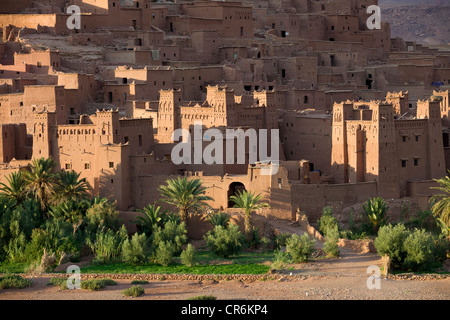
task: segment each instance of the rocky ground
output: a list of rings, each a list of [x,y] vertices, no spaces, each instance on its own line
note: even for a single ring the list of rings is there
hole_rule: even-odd
[[[381,0],[379,2],[382,12],[382,21],[391,23],[391,38],[400,37],[407,41],[415,41],[421,44],[433,45],[446,44],[450,43],[450,28],[448,22],[448,18],[450,15],[450,4],[448,1],[432,0],[403,1],[397,0]]]

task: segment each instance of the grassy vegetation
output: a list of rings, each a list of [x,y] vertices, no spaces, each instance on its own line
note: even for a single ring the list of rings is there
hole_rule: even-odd
[[[32,282],[30,279],[26,279],[20,276],[16,275],[11,275],[9,274],[2,277],[0,277],[0,289],[6,289],[15,288],[20,289],[31,286]]]
[[[30,266],[30,264],[29,263],[15,262],[9,262],[5,261],[0,263],[0,273],[25,273]]]
[[[138,297],[145,293],[145,292],[144,288],[138,285],[139,286],[134,286],[123,291],[122,292],[123,295],[125,296],[134,297]]]
[[[149,282],[145,280],[134,280],[130,283],[133,284],[138,285],[142,285],[149,284]]]
[[[266,265],[260,264],[266,261],[272,261],[274,257],[273,253],[246,252],[235,258],[231,259],[225,259],[216,257],[208,251],[198,251],[197,256],[198,264],[188,267],[178,262],[179,259],[175,259],[175,262],[165,267],[159,264],[151,263],[138,266],[121,262],[105,264],[94,264],[81,268],[81,273],[143,273],[166,274],[263,274],[267,273],[270,267]]]

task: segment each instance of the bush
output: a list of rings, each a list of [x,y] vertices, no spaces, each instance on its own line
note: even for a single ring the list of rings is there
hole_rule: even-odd
[[[286,242],[291,236],[291,234],[287,232],[285,232],[277,235],[275,240],[276,246],[276,247],[278,250],[285,246],[286,246]]]
[[[423,229],[415,229],[405,240],[404,245],[404,249],[406,253],[406,257],[404,261],[404,267],[414,270],[422,270],[426,269],[431,266],[434,261],[434,255],[435,245],[434,240],[431,234],[427,232]]]
[[[337,228],[337,226],[333,227],[329,227],[329,228],[326,233],[327,234],[325,243],[324,244],[324,250],[327,255],[331,257],[338,257],[340,253],[338,245],[339,237],[339,232]]]
[[[338,228],[338,223],[335,217],[332,216],[332,211],[331,207],[326,207],[323,209],[323,213],[319,221],[319,231],[323,236],[327,236],[326,231],[330,228]]]
[[[377,251],[382,257],[386,255],[390,257],[391,263],[392,268],[397,269],[401,267],[406,256],[403,245],[406,238],[408,237],[409,233],[403,224],[399,224],[394,226],[391,224],[381,227],[378,232],[378,237],[375,239],[374,244]]]
[[[286,251],[291,255],[292,261],[296,263],[300,262],[304,262],[308,261],[311,257],[312,253],[314,252],[315,244],[316,243],[315,239],[311,239],[308,234],[304,233],[300,238],[297,234],[293,234],[287,241],[286,246]]]
[[[91,279],[93,280],[89,280],[81,281],[81,288],[86,290],[97,291],[101,290],[102,289],[107,286],[118,285],[116,284],[118,283],[113,280],[109,279]]]
[[[158,248],[156,250],[156,261],[163,266],[168,266],[172,261],[172,259],[176,249],[173,243],[169,241],[160,241],[159,244]]]
[[[180,257],[181,257],[181,262],[188,267],[192,267],[195,263],[195,257],[196,251],[194,247],[190,244],[188,244],[186,250],[183,250]]]
[[[122,246],[124,241],[128,239],[128,235],[126,229],[123,224],[122,227],[118,232],[114,232],[113,230],[109,229],[105,232],[103,230],[99,230],[96,234],[94,242],[89,238],[86,239],[86,242],[93,252],[95,256],[94,261],[98,263],[106,263],[111,261],[119,257],[121,252]]]
[[[204,295],[200,296],[196,296],[188,298],[187,300],[216,300],[217,298],[216,296],[210,295]]]
[[[16,275],[6,275],[2,277],[0,277],[0,289],[5,289],[16,288],[20,289],[31,286],[32,282],[32,280],[23,278],[23,277]]]
[[[284,269],[286,265],[287,264],[293,261],[291,259],[289,253],[280,251],[275,251],[274,255],[274,259],[271,265],[271,268],[274,269]]]
[[[138,285],[139,286],[133,286],[130,288],[123,291],[122,290],[122,294],[125,296],[132,297],[138,297],[144,294],[145,292],[144,288]]]
[[[106,201],[102,201],[94,204],[86,211],[86,222],[87,224],[86,229],[88,236],[95,236],[98,230],[104,229],[105,230],[111,229],[113,231],[117,231],[121,228],[118,216],[119,216],[119,212],[116,210],[114,205]]]
[[[122,249],[122,258],[124,262],[129,263],[135,265],[144,264],[147,260],[148,248],[146,235],[144,233],[140,235],[136,232],[131,239],[127,239],[123,242]]]
[[[170,242],[173,244],[174,252],[173,254],[178,255],[182,252],[182,247],[187,241],[187,235],[186,224],[183,222],[179,223],[175,221],[168,221],[164,224],[164,228],[158,227],[160,226],[155,227],[153,234],[154,237],[153,242],[155,248],[158,248],[161,242]]]
[[[145,280],[134,280],[130,283],[132,284],[141,285],[149,284],[149,282]]]
[[[450,242],[449,238],[445,238],[445,236],[441,235],[435,239],[435,260],[439,262],[444,262],[447,258],[447,256],[450,250]]]
[[[102,281],[100,280],[94,279],[96,280],[89,280],[81,281],[81,288],[87,290],[95,291],[99,291],[105,287],[104,283],[100,282]]]
[[[221,226],[216,226],[213,231],[209,231],[205,237],[206,243],[209,249],[216,255],[220,257],[227,258],[233,255],[236,255],[240,253],[242,249],[242,244],[244,240],[244,236],[239,230],[238,226],[235,224],[230,224],[227,229]]]
[[[217,213],[213,213],[208,215],[206,219],[206,220],[214,226],[221,226],[225,228],[227,227],[230,221],[230,216],[227,214],[223,212],[219,212]]]
[[[271,241],[267,237],[263,236],[260,241],[263,253],[264,252],[268,252],[270,247]]]

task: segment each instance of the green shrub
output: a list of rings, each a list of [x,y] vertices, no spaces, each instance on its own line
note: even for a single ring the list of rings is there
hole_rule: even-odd
[[[86,230],[89,236],[95,236],[98,230],[104,229],[105,230],[111,229],[113,231],[119,231],[120,227],[121,227],[119,219],[119,213],[116,209],[114,205],[106,201],[101,201],[98,203],[94,203],[86,212]]]
[[[122,249],[122,258],[124,262],[135,265],[144,264],[147,260],[148,249],[147,238],[145,234],[141,234],[135,233],[131,239],[127,239],[123,242]]]
[[[188,244],[186,250],[183,250],[180,257],[181,257],[181,262],[188,267],[192,267],[195,263],[195,257],[196,251],[194,247],[190,244]]]
[[[178,255],[182,252],[182,247],[187,241],[187,231],[185,222],[178,223],[177,221],[167,221],[162,228],[158,226],[154,228],[153,235],[154,236],[153,241],[154,248],[158,248],[161,242],[170,242],[173,244],[174,252],[173,254]]]
[[[109,279],[93,279],[89,280],[81,281],[81,288],[86,290],[97,291],[102,290],[104,287],[109,286],[118,285],[116,284],[118,283],[113,280]]]
[[[103,289],[105,286],[105,285],[101,280],[93,279],[94,280],[89,280],[81,281],[81,288],[87,290],[95,291],[99,291]]]
[[[217,300],[217,297],[212,295],[203,295],[201,296],[196,296],[188,298],[187,300]]]
[[[336,225],[333,227],[329,227],[329,228],[326,233],[327,234],[323,249],[328,256],[333,257],[338,257],[340,253],[338,245],[339,237],[339,232]]]
[[[327,236],[326,231],[330,228],[338,228],[338,223],[336,219],[332,214],[332,208],[330,207],[326,207],[323,209],[323,213],[319,221],[319,231],[323,236]]]
[[[104,286],[114,286],[118,284],[117,282],[111,279],[100,279],[100,280]]]
[[[447,256],[450,250],[450,240],[443,235],[441,235],[435,238],[435,260],[439,262],[444,262],[447,258]]]
[[[122,291],[122,293],[124,296],[133,297],[138,297],[144,294],[145,292],[144,288],[138,285],[139,286],[132,286],[132,287]]]
[[[237,255],[241,252],[244,239],[243,235],[236,224],[230,224],[227,229],[221,226],[216,226],[213,231],[209,231],[205,236],[206,244],[211,251],[216,255],[220,257],[227,258],[233,255]]]
[[[286,246],[286,241],[290,238],[292,234],[287,232],[284,232],[277,235],[275,240],[276,246],[276,247],[278,250],[285,246]]]
[[[368,235],[364,232],[359,233],[351,231],[352,230],[343,230],[338,232],[341,239],[355,240],[364,239],[368,237]]]
[[[288,252],[286,252],[278,251],[278,250],[274,252],[274,259],[271,265],[271,269],[284,269],[286,266],[286,264],[293,262]]]
[[[404,261],[404,267],[414,270],[423,270],[428,268],[435,261],[434,256],[435,245],[434,240],[431,234],[427,232],[423,229],[416,229],[408,235],[404,242],[404,249],[406,253],[406,257]]]
[[[230,217],[227,213],[221,212],[217,212],[219,213],[215,213],[209,214],[206,218],[206,220],[214,226],[221,226],[226,228],[228,225],[230,221]]]
[[[32,282],[32,280],[23,278],[23,277],[16,275],[6,275],[2,277],[0,277],[0,289],[5,289],[16,288],[20,289],[31,286]]]
[[[267,237],[263,236],[260,241],[263,253],[264,252],[268,252],[270,247],[271,241]]]
[[[95,256],[94,261],[98,263],[106,263],[112,261],[120,256],[123,243],[128,237],[126,229],[123,224],[122,227],[117,233],[110,229],[109,228],[106,232],[100,229],[96,234],[94,242],[89,238],[86,239],[86,242],[93,252]]]
[[[67,282],[67,278],[62,278],[56,277],[58,278],[53,277],[55,278],[51,278],[47,284],[47,286],[61,286],[63,282]]]
[[[286,244],[286,252],[288,252],[292,258],[292,261],[296,263],[301,262],[305,262],[310,259],[315,247],[316,242],[315,239],[310,238],[308,234],[304,233],[300,238],[297,234],[293,234],[287,241]]]
[[[377,251],[381,256],[389,255],[391,262],[391,267],[394,269],[398,269],[401,267],[406,256],[403,245],[406,238],[408,237],[409,233],[403,224],[398,224],[394,226],[390,223],[389,225],[381,227],[378,232],[378,237],[375,239],[374,244]]]
[[[145,280],[134,280],[130,283],[132,284],[141,285],[149,284],[149,282]]]
[[[156,250],[156,261],[163,266],[168,266],[172,261],[175,251],[175,246],[172,242],[168,241],[160,241],[159,244],[158,248]]]

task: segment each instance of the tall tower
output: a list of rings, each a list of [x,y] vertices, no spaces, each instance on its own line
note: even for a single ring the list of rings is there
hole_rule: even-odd
[[[52,144],[52,127],[56,125],[56,114],[53,112],[43,112],[41,113],[34,113],[33,142],[33,158],[42,158],[40,157],[48,158],[52,156],[52,150],[51,152]]]
[[[378,183],[378,195],[387,198],[400,198],[400,190],[398,182],[398,169],[399,165],[397,157],[396,140],[393,105],[379,102],[371,102],[372,116],[372,133],[375,138],[374,141],[375,146],[372,148],[370,157],[375,157],[375,161],[369,170],[373,170],[374,174],[378,176],[376,179]]]
[[[335,103],[333,107],[332,141],[331,165],[331,169],[336,183],[346,183],[349,181],[348,166],[348,159],[347,136],[346,120],[351,120],[352,118],[353,103],[349,101],[345,102]]]
[[[417,106],[417,119],[428,119],[427,134],[428,141],[427,146],[428,163],[427,170],[427,175],[429,179],[440,178],[446,175],[445,161],[442,136],[441,113],[441,106],[439,101],[418,101]]]
[[[109,144],[115,144],[120,142],[119,129],[119,114],[118,110],[100,110],[102,111],[97,110],[97,123],[96,121],[97,127],[97,132],[100,137],[100,143],[104,145]]]
[[[181,102],[182,94],[181,90],[169,89],[171,90],[160,90],[160,97],[158,109],[158,138],[159,142],[168,143],[172,142],[172,135],[175,129],[179,128],[180,126],[178,122],[178,114],[177,110]]]
[[[268,91],[264,90],[259,92],[255,90],[253,94],[254,99],[259,106],[265,106],[264,121],[264,129],[278,129],[278,120],[276,98],[276,91]]]

